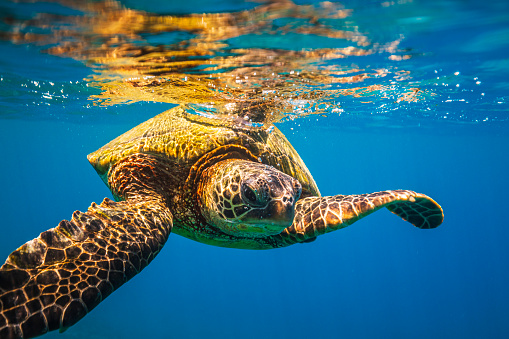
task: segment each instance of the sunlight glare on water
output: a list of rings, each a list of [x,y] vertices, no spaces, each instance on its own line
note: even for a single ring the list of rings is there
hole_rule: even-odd
[[[64,67],[79,71],[83,77],[74,81],[58,83],[45,81],[48,76],[37,71],[32,81],[21,69],[19,74],[2,74],[2,104],[7,107],[30,97],[33,106],[50,105],[74,106],[75,97],[89,97],[92,101],[73,110],[83,110],[91,105],[105,106],[143,101],[194,105],[193,110],[212,105],[217,115],[259,111],[254,120],[267,122],[311,114],[355,116],[361,120],[374,116],[387,118],[397,124],[403,119],[476,123],[506,122],[508,77],[505,59],[500,56],[507,52],[507,44],[500,43],[507,34],[507,29],[500,29],[496,24],[508,19],[503,2],[494,2],[488,6],[499,11],[489,21],[478,19],[475,11],[485,8],[466,8],[461,2],[440,2],[389,1],[369,4],[363,1],[300,3],[273,1],[261,3],[218,2],[211,13],[187,13],[182,6],[165,2],[145,4],[133,2],[73,2],[8,5],[3,10],[2,36],[16,45],[8,48],[39,49],[43,54],[36,57],[47,64],[52,75],[59,72],[50,68],[54,61]],[[457,30],[469,31],[469,41],[453,38]],[[4,53],[4,63],[15,65],[17,61],[9,60]],[[488,76],[496,81],[484,81]]]

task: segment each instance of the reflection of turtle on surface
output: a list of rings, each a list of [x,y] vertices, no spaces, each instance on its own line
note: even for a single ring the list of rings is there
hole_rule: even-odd
[[[90,155],[88,159],[111,190],[118,202],[106,199],[99,205],[93,203],[86,213],[75,212],[71,221],[64,220],[56,227],[41,234],[12,253],[0,270],[0,338],[33,337],[55,329],[64,330],[78,321],[116,289],[142,270],[158,254],[171,232],[211,245],[249,249],[271,249],[314,240],[319,235],[345,227],[383,206],[419,228],[435,228],[443,221],[443,214],[439,205],[423,194],[402,190],[356,195],[321,197],[312,176],[295,150],[276,127],[255,127],[245,124],[243,118],[226,122],[189,114],[179,106],[153,118],[125,133]]]

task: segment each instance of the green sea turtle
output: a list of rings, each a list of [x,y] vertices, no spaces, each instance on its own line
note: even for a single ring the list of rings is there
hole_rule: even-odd
[[[420,228],[434,228],[441,224],[444,216],[441,207],[429,197],[406,189],[367,194],[321,197],[313,178],[297,153],[280,131],[273,126],[255,127],[241,119],[224,121],[187,113],[183,107],[176,107],[149,120],[120,136],[87,157],[117,200],[104,199],[100,205],[93,203],[85,213],[75,211],[70,221],[64,220],[56,227],[42,233],[10,254],[0,271],[0,338],[29,338],[57,329],[64,330],[76,323],[115,290],[145,268],[162,248],[171,231],[205,244],[244,249],[272,249],[312,241],[318,236],[344,227],[383,207]]]

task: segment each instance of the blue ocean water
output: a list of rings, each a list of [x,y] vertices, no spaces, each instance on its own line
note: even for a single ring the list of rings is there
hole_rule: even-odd
[[[400,41],[396,52],[381,50],[371,54],[324,60],[321,69],[344,68],[347,75],[379,73],[384,76],[368,78],[361,83],[334,84],[332,89],[379,85],[384,89],[336,98],[342,111],[290,116],[277,124],[304,159],[323,195],[366,193],[388,189],[411,189],[431,196],[444,208],[445,222],[437,229],[420,231],[383,209],[346,228],[320,237],[314,242],[271,251],[250,251],[211,247],[172,234],[162,252],[144,271],[106,299],[96,309],[64,333],[48,333],[45,338],[455,338],[507,338],[509,334],[509,260],[506,193],[509,189],[509,6],[505,1],[460,1],[345,1],[342,6],[352,11],[343,24],[370,37],[372,45]],[[80,210],[111,195],[86,159],[86,155],[136,125],[173,106],[157,100],[101,106],[93,97],[102,91],[89,80],[101,68],[89,60],[46,53],[49,42],[21,41],[5,34],[0,44],[0,129],[2,193],[0,197],[0,257],[6,258],[12,250]],[[160,15],[239,11],[253,9],[259,3],[189,1],[185,3],[128,1],[123,6]],[[12,32],[17,26],[10,19],[27,20],[45,12],[63,16],[83,14],[63,3],[6,3],[2,3],[2,32]],[[282,35],[254,37],[247,34],[231,39],[230,44],[242,48],[281,48],[291,50],[329,48],[333,41],[317,41],[309,36],[287,39]],[[400,100],[402,92],[418,87],[423,95],[415,101]]]

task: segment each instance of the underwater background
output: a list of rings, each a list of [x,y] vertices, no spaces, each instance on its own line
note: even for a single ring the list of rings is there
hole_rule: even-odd
[[[344,229],[319,237],[315,242],[269,251],[238,250],[207,246],[172,234],[161,253],[145,270],[106,299],[96,309],[64,333],[50,332],[46,338],[509,338],[509,229],[507,196],[509,185],[509,5],[506,1],[399,1],[295,2],[290,11],[273,20],[266,18],[284,11],[279,7],[260,11],[271,24],[250,31],[215,39],[224,45],[207,50],[214,55],[240,55],[246,50],[284,51],[342,53],[341,57],[320,57],[297,67],[345,80],[321,88],[319,77],[310,89],[295,79],[303,94],[331,90],[330,95],[314,95],[317,105],[299,102],[299,109],[289,109],[283,105],[291,100],[284,96],[276,107],[282,112],[276,123],[302,157],[324,195],[367,193],[389,189],[409,189],[429,195],[444,208],[445,221],[437,230],[419,230],[383,209]],[[81,209],[112,195],[86,160],[85,156],[140,123],[182,101],[166,100],[163,92],[154,100],[131,92],[100,72],[114,70],[90,48],[76,53],[55,51],[84,37],[76,35],[54,34],[77,22],[67,19],[92,15],[70,2],[13,2],[2,0],[0,7],[0,133],[2,190],[0,196],[0,257],[6,258],[14,249]],[[193,13],[250,13],[262,3],[233,1],[125,1],[104,3],[157,16],[185,17]],[[168,33],[138,33],[131,45],[148,46],[187,44],[200,32],[181,29]],[[350,39],[319,33],[316,22],[329,27],[345,27]],[[223,73],[253,65],[246,63],[224,66]],[[88,46],[100,46],[95,39],[106,33],[92,33]],[[294,12],[312,7],[313,19]],[[178,73],[197,76],[199,68]],[[344,15],[322,18],[340,9]],[[289,65],[282,62],[275,76]],[[350,54],[352,41],[358,50]],[[132,75],[123,74],[120,84]]]

